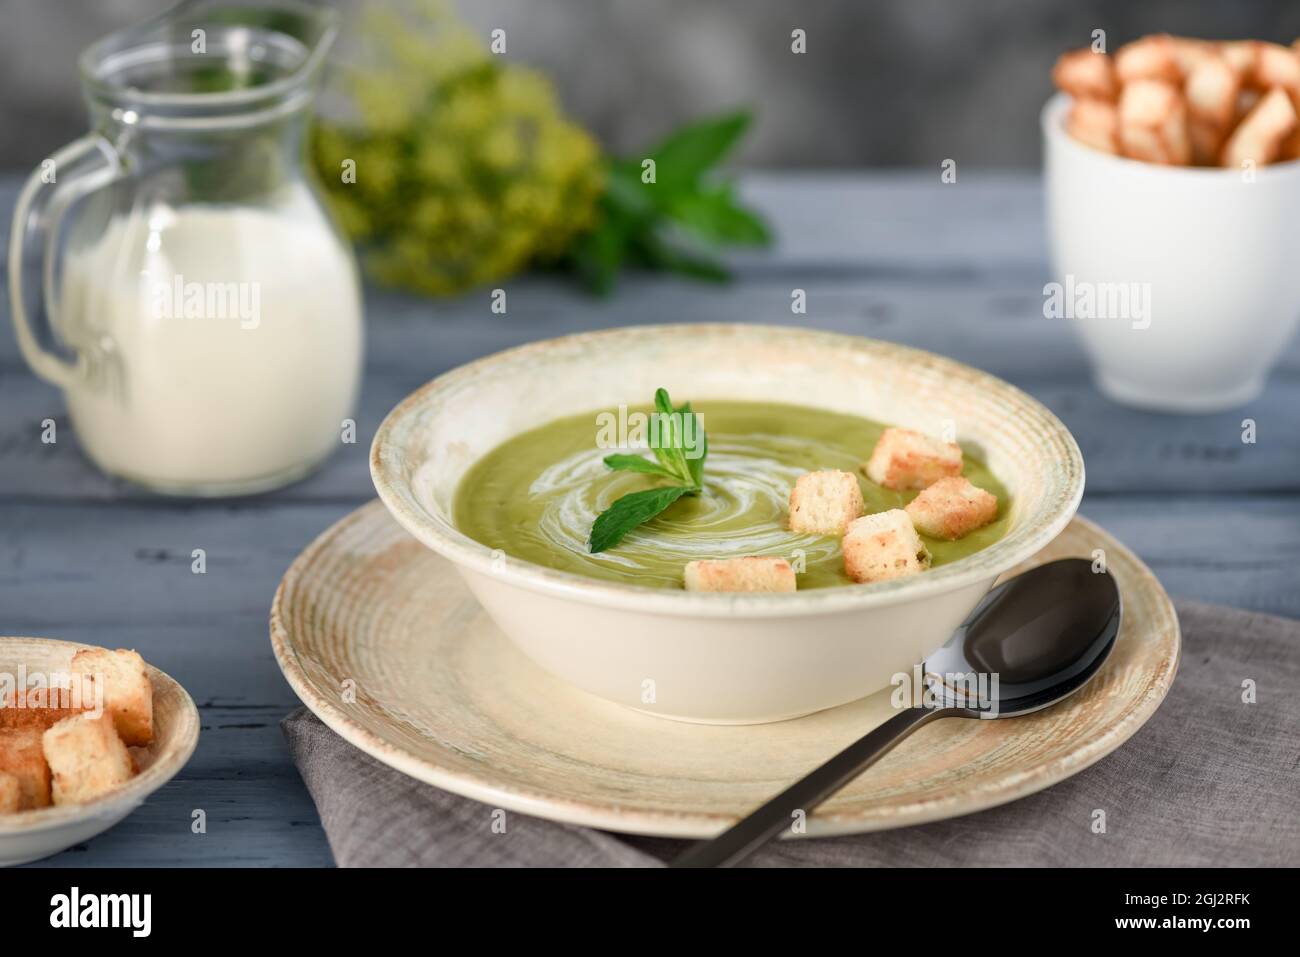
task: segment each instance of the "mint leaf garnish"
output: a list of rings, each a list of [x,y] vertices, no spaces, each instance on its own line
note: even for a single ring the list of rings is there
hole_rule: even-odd
[[[630,493],[621,497],[597,517],[591,530],[589,545],[591,553],[598,553],[617,544],[632,529],[657,516],[689,491],[686,486],[669,486]]]
[[[703,473],[704,461],[707,454],[707,436],[702,425],[702,420],[696,419],[698,430],[699,455],[695,457],[685,456],[686,461],[692,485],[698,489],[703,487]],[[682,415],[682,420],[685,424],[686,418],[694,416],[689,400],[678,410]]]
[[[707,440],[700,420],[691,409],[690,402],[675,409],[666,390],[661,388],[656,391],[651,447],[655,461],[637,455],[615,454],[604,457],[604,463],[611,469],[637,472],[672,479],[676,484],[629,493],[619,498],[595,520],[589,538],[590,553],[600,552],[617,544],[632,529],[654,518],[683,496],[699,494],[703,487],[703,467],[707,449]],[[697,430],[691,448],[687,447],[688,419]],[[687,453],[695,453],[697,444],[700,455],[692,457]]]
[[[697,485],[685,454],[682,415],[681,411],[674,408],[668,393],[664,388],[658,388],[655,395],[656,428],[652,430],[651,448],[662,465],[680,481],[688,485]]]
[[[638,455],[622,454],[611,454],[603,459],[604,464],[612,470],[624,470],[658,475],[670,478],[679,478],[674,472],[655,462]]]

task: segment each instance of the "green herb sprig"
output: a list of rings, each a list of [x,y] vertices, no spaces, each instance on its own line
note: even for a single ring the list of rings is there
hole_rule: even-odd
[[[703,488],[703,471],[708,439],[701,424],[698,435],[698,456],[687,455],[697,449],[688,447],[685,424],[688,417],[695,415],[689,402],[674,408],[667,390],[660,388],[655,393],[655,412],[659,415],[657,442],[650,442],[654,460],[631,454],[612,454],[604,458],[605,465],[613,470],[632,471],[670,479],[676,484],[633,492],[619,498],[594,521],[589,538],[589,550],[594,554],[615,546],[633,529],[659,515],[683,496],[698,495]]]
[[[726,245],[764,246],[772,237],[762,218],[742,204],[731,182],[718,176],[716,166],[736,147],[751,124],[752,115],[745,110],[694,122],[673,133],[645,156],[618,157],[608,161],[598,226],[575,241],[567,262],[595,294],[610,292],[621,269],[630,266],[674,272],[698,279],[725,282],[731,275],[718,253]],[[655,182],[645,182],[645,159],[655,160]]]

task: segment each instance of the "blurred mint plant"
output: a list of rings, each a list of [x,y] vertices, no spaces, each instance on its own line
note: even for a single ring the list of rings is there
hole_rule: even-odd
[[[738,201],[733,184],[714,175],[716,166],[736,146],[751,122],[750,113],[740,112],[691,124],[668,137],[644,158],[614,159],[606,163],[606,188],[600,198],[600,215],[596,227],[578,237],[567,260],[594,291],[604,293],[611,288],[620,269],[627,265],[671,271],[707,280],[726,280],[730,275],[716,252],[723,245],[766,245],[771,239],[764,221]]]
[[[593,292],[607,292],[625,265],[664,270],[715,280],[728,276],[717,251],[725,244],[766,244],[769,233],[760,219],[737,202],[732,184],[713,175],[716,165],[734,148],[750,122],[749,114],[741,113],[689,125],[642,158],[606,158],[588,133],[565,117],[545,76],[492,55],[479,37],[451,14],[444,0],[411,0],[403,4],[367,5],[360,27],[364,45],[358,62],[342,66],[339,88],[348,116],[318,119],[309,149],[337,219],[358,246],[369,274],[379,282],[433,295],[448,295],[498,280],[532,265],[565,269],[582,278]],[[653,160],[653,176],[646,175],[646,160]]]

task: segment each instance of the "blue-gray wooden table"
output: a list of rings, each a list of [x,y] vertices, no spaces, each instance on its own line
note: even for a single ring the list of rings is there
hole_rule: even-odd
[[[448,302],[369,290],[366,373],[355,445],[343,445],[321,471],[297,485],[260,497],[211,503],[162,499],[103,477],[79,453],[59,393],[25,369],[6,321],[0,334],[0,634],[47,636],[136,649],[187,686],[202,714],[202,737],[189,767],[115,830],[49,860],[57,865],[326,865],[331,859],[314,807],[287,754],[277,722],[298,703],[274,663],[267,635],[268,609],[280,575],[302,547],[327,526],[374,496],[367,470],[368,438],[389,408],[424,381],[467,360],[526,341],[614,325],[694,321],[802,324],[904,342],[950,355],[1009,380],[1040,398],[1068,424],[1084,451],[1089,481],[1082,511],[1134,548],[1174,594],[1300,618],[1300,343],[1292,343],[1260,399],[1241,411],[1193,417],[1160,416],[1117,407],[1094,392],[1083,355],[1065,323],[1044,318],[1042,286],[1048,281],[1040,181],[1033,174],[962,174],[956,184],[942,184],[934,173],[768,174],[747,176],[744,191],[771,220],[779,240],[771,250],[735,257],[736,280],[722,287],[653,276],[629,277],[608,300],[593,299],[559,278],[531,276],[507,280],[507,312],[495,315],[487,289]],[[0,222],[9,223],[17,179],[0,177]],[[58,424],[58,443],[41,443],[41,421],[51,417]],[[207,550],[207,574],[191,574],[192,549]],[[807,292],[807,315],[791,314],[792,289]],[[191,833],[192,811],[206,811],[207,833]],[[1255,420],[1256,442],[1241,440],[1246,417]]]

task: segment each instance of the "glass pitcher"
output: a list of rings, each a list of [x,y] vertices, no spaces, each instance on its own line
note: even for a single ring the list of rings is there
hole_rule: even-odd
[[[293,0],[232,5],[199,0],[183,3],[157,19],[109,36],[84,51],[80,64],[94,131],[56,152],[28,179],[15,208],[9,264],[12,313],[22,354],[33,370],[64,390],[73,427],[90,458],[104,471],[165,493],[196,495],[244,494],[276,487],[308,473],[344,438],[360,380],[363,341],[360,288],[355,260],[326,212],[304,163],[304,140],[323,60],[336,32],[334,11]]]

